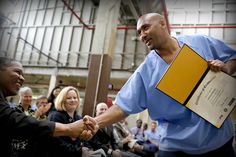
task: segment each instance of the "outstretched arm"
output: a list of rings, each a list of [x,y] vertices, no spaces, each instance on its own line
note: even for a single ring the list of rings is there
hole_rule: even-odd
[[[94,131],[95,129],[95,133],[99,128],[102,128],[110,124],[112,124],[118,122],[128,116],[127,114],[120,109],[121,108],[116,105],[112,105],[107,111],[100,115],[94,118],[91,117],[86,115],[83,119],[84,123],[86,124],[87,128],[89,128],[94,124],[96,123],[96,126],[93,126],[94,130],[92,131],[94,135]],[[90,123],[93,122],[93,124]]]
[[[96,117],[95,118],[96,122],[97,121],[99,128],[102,128],[110,124],[112,124],[118,122],[123,119],[127,117],[128,115],[120,109],[120,107],[116,105],[114,105],[110,107],[107,111],[100,115]]]
[[[95,132],[96,128],[94,128],[95,124],[96,124],[94,121],[90,120],[90,128],[87,128],[87,125],[84,124],[83,120],[80,120],[72,123],[66,124],[59,123],[45,120],[46,121],[39,121],[37,120],[33,117],[27,116],[23,113],[19,113],[13,109],[9,107],[9,104],[3,104],[6,102],[0,102],[0,120],[2,128],[1,127],[2,131],[6,132],[10,130],[11,130],[17,135],[24,137],[36,137],[41,138],[39,137],[54,136],[63,136],[78,137],[82,139],[89,140]]]
[[[92,121],[91,119],[89,124],[85,124],[83,120],[78,120],[78,121],[71,123],[67,124],[55,123],[55,128],[53,134],[53,136],[69,136],[74,138],[79,137],[80,139],[87,140],[91,139],[93,135],[94,135],[97,130],[96,125],[93,120]]]

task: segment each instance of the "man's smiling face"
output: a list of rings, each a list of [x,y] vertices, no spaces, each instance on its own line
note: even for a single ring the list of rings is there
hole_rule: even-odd
[[[24,80],[23,73],[23,69],[21,64],[16,62],[12,62],[11,65],[8,66],[1,69],[0,72],[1,79],[0,80],[0,85],[2,89],[4,97],[11,96],[13,96],[17,94],[20,88],[23,84]]]

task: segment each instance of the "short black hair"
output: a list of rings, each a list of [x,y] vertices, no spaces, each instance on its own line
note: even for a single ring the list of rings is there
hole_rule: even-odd
[[[7,67],[11,66],[13,62],[16,62],[16,60],[10,58],[4,57],[0,57],[0,70],[2,70]]]

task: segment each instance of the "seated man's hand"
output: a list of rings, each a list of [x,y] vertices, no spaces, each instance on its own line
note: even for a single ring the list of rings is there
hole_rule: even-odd
[[[43,112],[43,114],[46,114],[50,109],[52,105],[52,103],[46,103],[48,104],[44,105]]]
[[[136,143],[133,148],[134,151],[137,152],[142,152],[143,150],[143,146],[140,145]]]
[[[38,118],[41,116],[45,115],[49,110],[51,106],[51,103],[49,103],[45,105],[39,105],[37,110],[35,112],[35,117]]]
[[[113,152],[112,150],[111,156],[114,157],[122,157],[121,151],[119,150],[114,150]]]
[[[128,136],[122,140],[122,143],[125,144],[130,142],[132,138],[133,137]]]

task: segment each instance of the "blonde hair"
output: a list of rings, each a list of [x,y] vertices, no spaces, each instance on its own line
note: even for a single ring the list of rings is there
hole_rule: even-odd
[[[56,98],[55,103],[55,107],[57,111],[66,111],[65,107],[65,103],[67,95],[68,92],[72,90],[75,91],[78,99],[78,104],[77,109],[79,108],[80,104],[80,97],[79,92],[75,87],[69,86],[64,88],[63,88],[59,94]]]

